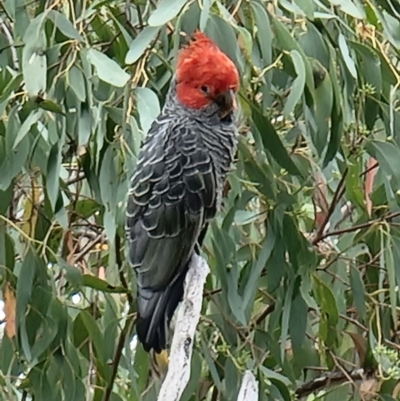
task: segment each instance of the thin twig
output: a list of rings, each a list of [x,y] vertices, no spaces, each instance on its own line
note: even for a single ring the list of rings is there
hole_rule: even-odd
[[[86,246],[75,256],[74,261],[76,263],[78,262],[88,253],[99,243],[101,242],[104,237],[104,234],[102,233],[96,236],[96,238],[92,241],[88,242]]]
[[[361,177],[367,174],[371,171],[377,168],[378,166],[379,168],[379,163],[377,162],[359,174],[360,178]]]
[[[329,232],[321,235],[318,240],[317,242],[319,242],[329,237],[342,234],[356,231],[361,229],[368,228],[369,228],[375,224],[383,223],[389,219],[394,218],[400,216],[400,212],[393,212],[393,213],[386,215],[388,216],[383,216],[382,218],[376,219],[350,227],[342,229]],[[315,239],[313,242],[314,243]]]
[[[275,303],[272,303],[267,306],[255,320],[254,325],[256,326],[265,320],[265,318],[275,310]]]
[[[114,356],[111,377],[103,396],[102,401],[109,401],[112,391],[114,383],[116,377],[126,338],[130,334],[133,321],[132,315],[133,316],[135,305],[132,294],[130,293],[127,282],[123,274],[122,269],[121,240],[120,236],[117,233],[115,237],[116,259],[121,283],[127,290],[127,297],[130,305],[125,325],[121,332]]]
[[[121,332],[115,352],[113,362],[113,366],[110,380],[107,386],[103,395],[102,401],[108,401],[110,400],[114,383],[116,377],[124,346],[127,337],[131,331],[134,319],[132,318],[134,311],[135,305],[131,303],[128,313],[126,322]]]
[[[324,232],[327,225],[335,209],[341,198],[345,194],[345,189],[343,188],[346,177],[348,173],[348,168],[346,168],[339,182],[330,205],[327,213],[324,220],[319,228],[315,237],[311,244],[316,245],[324,238]]]
[[[299,398],[305,397],[313,393],[326,388],[333,385],[337,385],[342,384],[348,382],[350,377],[351,382],[363,380],[364,376],[364,369],[356,369],[347,373],[341,372],[332,372],[328,374],[318,377],[304,384],[298,388],[295,392],[296,396]]]
[[[130,305],[134,304],[134,300],[131,292],[129,289],[128,283],[123,273],[122,266],[121,241],[121,237],[117,234],[116,233],[115,240],[116,256],[116,260],[118,268],[120,280],[123,287],[127,288],[127,298]]]

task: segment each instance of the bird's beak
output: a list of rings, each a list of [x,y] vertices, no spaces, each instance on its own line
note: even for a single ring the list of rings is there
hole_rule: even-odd
[[[220,111],[219,113],[221,118],[225,117],[229,114],[235,109],[237,105],[236,102],[235,93],[232,89],[228,90],[228,91],[218,95],[215,99],[215,101],[218,106]]]

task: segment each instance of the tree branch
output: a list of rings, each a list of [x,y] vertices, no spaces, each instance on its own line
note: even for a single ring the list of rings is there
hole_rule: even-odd
[[[110,380],[103,394],[102,401],[109,401],[111,397],[112,393],[113,386],[116,378],[120,361],[124,347],[126,338],[130,334],[134,319],[132,317],[134,308],[134,304],[131,304],[126,320],[126,322],[120,334],[120,335],[115,352],[114,358],[112,364],[113,366]]]
[[[168,371],[159,393],[158,401],[179,401],[190,377],[191,359],[192,355],[194,338],[201,311],[203,296],[203,290],[206,278],[210,271],[209,267],[205,261],[201,256],[194,254],[190,263],[189,269],[185,281],[185,287],[183,300],[178,309],[174,333],[171,346]]]
[[[400,216],[400,212],[394,212],[386,215],[381,218],[372,220],[367,222],[358,224],[351,227],[346,228],[333,231],[325,233],[319,237],[318,242],[328,237],[356,231],[360,229],[370,228],[372,225],[381,223],[393,218]]]
[[[298,398],[306,397],[312,393],[326,388],[332,385],[337,385],[342,384],[349,381],[349,376],[352,381],[359,381],[364,379],[365,373],[364,369],[360,368],[348,372],[346,376],[343,372],[332,372],[326,375],[321,376],[314,379],[304,384],[297,389],[295,393]]]
[[[237,401],[258,401],[258,383],[255,378],[253,374],[248,370],[246,370],[243,379],[240,389]]]
[[[344,189],[345,181],[346,177],[348,173],[348,167],[344,171],[342,176],[339,182],[335,192],[327,213],[324,220],[319,228],[317,233],[312,243],[314,245],[318,244],[324,237],[324,233],[326,233],[326,227],[335,209],[345,192],[345,187]]]

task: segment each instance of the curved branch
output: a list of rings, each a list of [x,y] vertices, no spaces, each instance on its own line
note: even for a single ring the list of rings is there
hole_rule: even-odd
[[[203,290],[206,278],[210,270],[208,264],[201,256],[194,254],[190,263],[189,269],[185,279],[185,285],[183,301],[179,307],[176,320],[174,333],[172,341],[169,360],[168,371],[159,393],[158,401],[179,401],[190,377],[191,359],[192,355],[194,338],[201,311],[203,296]]]
[[[258,383],[255,378],[253,374],[248,370],[246,370],[243,379],[239,392],[238,398],[237,401],[258,401]]]

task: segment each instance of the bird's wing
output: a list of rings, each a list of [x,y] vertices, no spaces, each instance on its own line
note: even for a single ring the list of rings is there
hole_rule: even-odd
[[[129,257],[131,265],[136,269],[139,288],[154,291],[162,290],[176,279],[189,259],[205,221],[205,217],[215,214],[216,194],[216,184],[212,162],[206,149],[200,147],[195,134],[184,127],[170,121],[167,127],[155,121],[148,135],[148,139],[143,146],[136,170],[132,178],[127,208],[127,234],[129,245]],[[161,134],[158,130],[164,130]]]

